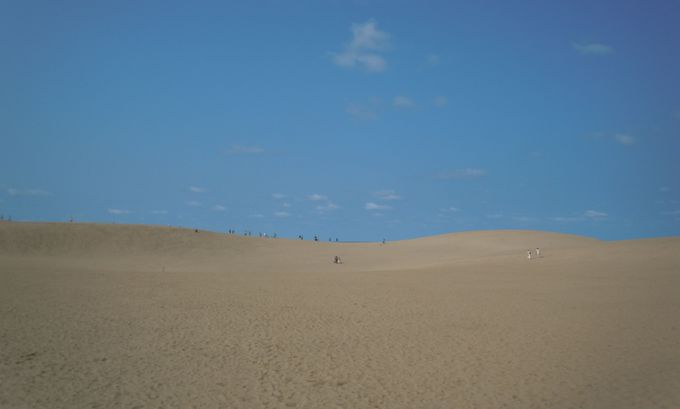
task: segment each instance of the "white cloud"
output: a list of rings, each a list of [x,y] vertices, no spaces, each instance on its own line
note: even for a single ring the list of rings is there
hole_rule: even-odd
[[[190,185],[189,189],[191,192],[198,193],[203,193],[207,191],[207,189],[201,187],[191,186]]]
[[[488,214],[487,213],[486,218],[493,219],[500,219],[504,217],[504,215],[499,213],[494,213],[492,214]]]
[[[281,205],[286,208],[289,208],[293,206],[291,204],[287,202],[283,202]]]
[[[482,177],[486,175],[486,171],[482,169],[476,168],[465,168],[444,172],[437,174],[438,178],[447,180],[458,179],[469,179],[478,178]]]
[[[383,104],[381,99],[374,96],[363,102],[353,102],[349,103],[346,107],[346,113],[359,120],[374,120],[378,118]]]
[[[448,99],[446,97],[442,96],[437,96],[434,100],[434,105],[440,108],[441,108],[445,107],[448,103]]]
[[[591,220],[603,220],[609,217],[607,213],[594,210],[586,210],[583,214],[574,216],[563,216],[553,217],[549,219],[556,222],[564,223],[581,222]]]
[[[511,219],[514,221],[522,223],[528,223],[537,222],[538,220],[538,218],[526,216],[516,216]]]
[[[377,204],[373,202],[367,202],[365,205],[365,209],[370,211],[379,210],[387,210],[391,209],[391,206]]]
[[[106,210],[108,211],[108,213],[115,215],[121,215],[130,214],[131,212],[132,211],[122,209],[110,208]]]
[[[228,209],[225,206],[221,205],[217,204],[219,205],[214,205],[212,208],[212,210],[217,211],[225,211]]]
[[[377,107],[373,106],[367,106],[356,103],[349,103],[346,108],[346,112],[353,117],[357,119],[364,120],[372,120],[377,119],[378,116]]]
[[[575,50],[581,54],[588,55],[605,55],[612,54],[615,50],[610,46],[599,43],[589,43],[581,44],[573,43],[572,45]]]
[[[631,145],[635,143],[636,139],[635,137],[629,134],[623,133],[615,133],[603,132],[594,132],[588,135],[588,137],[593,139],[600,140],[610,140],[618,143],[624,145]]]
[[[338,209],[340,207],[331,201],[327,196],[321,194],[315,193],[307,196],[306,197],[307,200],[315,202],[324,202],[316,205],[316,210],[322,213]]]
[[[390,35],[387,33],[378,29],[376,21],[370,20],[361,24],[353,24],[351,28],[352,38],[350,42],[346,44],[344,50],[338,53],[332,53],[334,63],[340,66],[351,68],[361,66],[368,71],[375,72],[380,72],[386,69],[387,64],[381,53],[389,48],[390,44]]]
[[[328,201],[327,203],[322,205],[317,205],[316,210],[322,213],[323,213],[339,209],[338,205],[332,202]]]
[[[573,222],[577,222],[585,220],[586,219],[582,216],[572,216],[568,217],[559,216],[550,218],[552,220],[556,222],[566,223]]]
[[[197,201],[195,201],[191,200],[193,201],[188,201],[185,203],[189,206],[194,207],[198,207],[202,206],[202,203]]]
[[[667,211],[661,212],[661,215],[674,217],[675,219],[675,221],[680,221],[680,209],[676,209],[678,210]]]
[[[231,145],[233,146],[227,150],[227,154],[234,155],[255,155],[265,153],[264,149],[258,146]]]
[[[435,66],[439,64],[441,61],[441,59],[439,55],[435,54],[429,54],[426,58],[426,63],[431,66]]]
[[[283,218],[291,216],[290,215],[290,213],[283,211],[275,211],[274,214],[277,217]]]
[[[444,208],[440,208],[439,211],[436,215],[436,217],[440,220],[438,221],[445,220],[450,220],[452,216],[453,216],[462,210],[458,208],[453,206],[451,206]]]
[[[262,218],[266,217],[262,214],[256,213],[257,214],[253,214],[249,215],[249,217],[254,218]]]
[[[392,102],[394,107],[402,109],[411,109],[416,107],[416,105],[413,100],[408,97],[399,95],[394,97]]]
[[[386,201],[397,200],[401,199],[401,196],[397,194],[395,190],[387,189],[386,190],[382,190],[374,192],[373,191],[373,195],[382,200]]]
[[[273,198],[278,200],[282,199],[286,197],[284,194],[278,193],[273,193],[272,196]]]
[[[328,197],[327,196],[315,193],[314,194],[308,195],[307,198],[308,200],[315,201],[327,201],[328,199]]]
[[[663,186],[659,188],[659,192],[666,193],[671,191],[671,188],[667,186]]]
[[[632,136],[627,134],[616,134],[612,137],[619,143],[625,145],[630,145],[634,143],[636,139]]]
[[[585,217],[593,219],[600,219],[607,218],[608,214],[606,213],[594,210],[587,210],[584,214]]]
[[[48,196],[52,194],[46,190],[33,188],[29,189],[25,189],[9,188],[5,190],[9,196]]]
[[[168,211],[166,210],[153,210],[152,209],[151,214],[160,215],[164,215],[168,214]]]

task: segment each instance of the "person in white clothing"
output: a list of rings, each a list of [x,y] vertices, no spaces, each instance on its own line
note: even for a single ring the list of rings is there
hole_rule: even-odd
[[[527,250],[527,257],[528,259],[532,259],[532,254],[531,250]]]

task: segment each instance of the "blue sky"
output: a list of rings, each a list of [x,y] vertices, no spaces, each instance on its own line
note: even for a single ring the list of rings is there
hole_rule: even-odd
[[[0,21],[0,213],[15,220],[116,222],[173,225],[224,231],[230,228],[294,237],[299,234],[355,240],[399,239],[476,229],[540,229],[614,239],[680,235],[680,30],[678,1],[483,2],[366,1],[164,2],[12,1],[3,3]]]

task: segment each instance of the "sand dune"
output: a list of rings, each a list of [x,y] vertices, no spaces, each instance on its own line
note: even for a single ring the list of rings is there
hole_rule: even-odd
[[[398,242],[378,243],[334,243],[240,237],[182,229],[146,226],[0,222],[0,408],[10,408],[504,408],[680,408],[680,238],[608,242],[568,235],[530,231],[494,231],[459,233]],[[526,260],[526,248],[542,247],[543,258]],[[343,258],[343,265],[332,264],[335,254]]]

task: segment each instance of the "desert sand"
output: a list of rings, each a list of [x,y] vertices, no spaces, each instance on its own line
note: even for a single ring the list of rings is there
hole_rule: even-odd
[[[538,231],[498,231],[470,232],[388,243],[334,243],[236,236],[165,227],[118,225],[2,222],[0,226],[0,408],[558,408],[680,408],[680,237],[614,242]],[[542,249],[542,258],[527,260],[526,249]],[[344,264],[332,263],[337,254]]]

